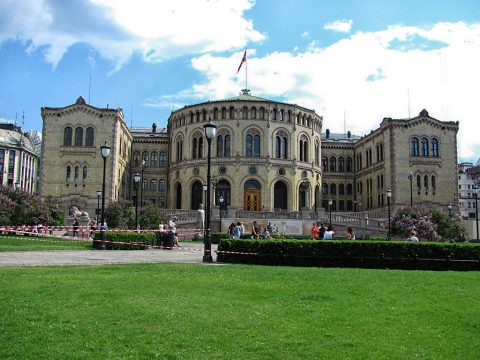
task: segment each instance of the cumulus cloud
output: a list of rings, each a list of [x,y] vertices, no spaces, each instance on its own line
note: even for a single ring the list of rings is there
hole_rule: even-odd
[[[353,22],[352,20],[339,20],[329,23],[324,24],[324,29],[329,30],[331,30],[339,32],[346,32],[344,33],[350,32]]]
[[[253,29],[253,23],[244,17],[244,13],[254,5],[253,0],[227,0],[219,2],[206,0],[165,0],[161,1],[147,0],[96,0],[71,2],[56,0],[27,0],[23,1],[5,0],[0,3],[0,42],[11,39],[21,40],[25,43],[28,51],[43,50],[46,61],[56,66],[70,46],[79,43],[87,43],[101,56],[114,62],[117,69],[129,60],[133,54],[139,54],[145,61],[154,62],[187,54],[222,51],[243,47],[250,41],[254,42],[264,40],[264,35]]]
[[[461,158],[471,158],[478,152],[480,144],[476,124],[478,115],[477,104],[480,93],[480,74],[477,70],[480,59],[480,24],[439,23],[429,28],[398,26],[375,32],[359,32],[326,47],[311,44],[304,52],[274,52],[262,57],[256,57],[251,49],[248,54],[248,85],[253,95],[282,100],[314,109],[325,118],[324,126],[334,131],[343,131],[343,117],[345,112],[348,129],[359,135],[363,135],[379,125],[383,117],[404,118],[416,116],[425,107],[434,118],[446,121],[460,121],[459,152]],[[199,98],[216,99],[236,95],[244,86],[244,68],[236,77],[235,72],[243,52],[237,52],[227,56],[219,56],[210,54],[198,56],[192,60],[192,67],[202,73],[206,81],[194,84],[190,90]],[[429,47],[391,46],[397,42],[440,42],[442,46]]]

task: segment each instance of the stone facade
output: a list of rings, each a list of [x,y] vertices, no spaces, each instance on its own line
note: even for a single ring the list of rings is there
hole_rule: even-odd
[[[107,161],[107,204],[119,198],[136,201],[137,193],[132,176],[138,172],[142,177],[142,186],[138,188],[139,205],[153,203],[166,208],[196,210],[206,199],[202,188],[207,178],[207,142],[203,128],[210,118],[217,127],[216,137],[211,142],[212,203],[224,210],[288,212],[292,213],[314,212],[328,209],[328,199],[332,200],[332,211],[354,211],[385,212],[387,204],[385,190],[392,189],[392,208],[407,206],[410,202],[410,172],[412,172],[412,197],[415,204],[431,203],[443,207],[451,202],[458,207],[456,136],[459,123],[439,121],[433,118],[424,110],[416,117],[409,119],[395,119],[385,118],[377,129],[362,137],[350,134],[331,134],[328,129],[322,134],[323,118],[313,111],[294,104],[276,102],[250,95],[248,91],[232,98],[187,106],[171,113],[166,128],[127,128],[121,109],[98,109],[86,104],[81,97],[74,105],[63,108],[41,108],[44,122],[42,152],[42,196],[53,195],[92,214],[97,206],[95,191],[102,189],[103,161],[99,149],[106,141],[112,145],[112,154]],[[85,129],[94,128],[94,144],[75,145],[75,132],[78,127]],[[66,128],[72,128],[72,145],[64,145]],[[88,174],[84,182],[82,173],[86,165]],[[70,165],[70,178],[66,173]]]

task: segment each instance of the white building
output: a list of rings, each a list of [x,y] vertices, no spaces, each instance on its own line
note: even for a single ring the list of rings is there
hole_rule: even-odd
[[[467,169],[473,168],[473,164],[469,162],[465,162],[458,165],[458,182],[459,204],[459,208],[461,216],[466,219],[475,219],[475,209],[474,184],[474,178],[467,174]]]

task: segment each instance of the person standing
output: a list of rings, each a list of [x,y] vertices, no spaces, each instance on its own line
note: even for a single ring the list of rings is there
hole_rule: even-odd
[[[78,236],[79,224],[77,219],[75,216],[74,221],[72,225],[73,227],[73,237],[74,237]]]
[[[323,239],[326,240],[332,240],[335,235],[335,233],[332,227],[333,226],[328,226],[328,227],[324,234]]]
[[[416,237],[416,232],[417,231],[413,230],[410,232],[410,236],[407,240],[407,241],[412,242],[419,242],[419,240],[417,236]]]
[[[259,229],[256,221],[254,221],[252,227],[252,237],[250,238],[254,239],[258,239],[258,235]]]
[[[316,224],[317,223],[313,223],[311,230],[311,234],[312,240],[314,240],[318,239],[319,233],[319,229]]]
[[[319,239],[323,239],[324,238],[324,234],[326,230],[326,229],[323,223],[321,223],[318,231],[318,237]]]

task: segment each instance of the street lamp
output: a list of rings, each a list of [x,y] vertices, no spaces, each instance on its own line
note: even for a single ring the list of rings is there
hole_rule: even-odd
[[[146,161],[144,158],[142,161],[142,165],[141,182],[142,182],[141,187],[141,200],[140,205],[141,203],[141,208],[143,208],[143,196],[144,178],[144,171],[146,163]]]
[[[328,200],[329,210],[329,225],[331,228],[332,224],[332,208],[333,200],[331,199]]]
[[[204,251],[203,262],[212,262],[213,260],[211,252],[210,215],[210,211],[211,201],[210,197],[211,183],[211,143],[216,134],[216,130],[217,126],[212,122],[210,117],[208,121],[204,126],[205,135],[207,139],[208,146],[207,159],[207,184],[206,219],[206,234],[204,238]]]
[[[385,192],[387,197],[388,213],[388,240],[390,240],[391,236],[391,219],[390,210],[390,200],[392,195],[392,191],[393,190],[389,189]]]
[[[207,194],[207,190],[208,186],[206,182],[205,184],[202,185],[202,186],[204,193],[204,204],[206,205]],[[206,228],[205,223],[205,219],[204,217],[203,228],[203,238],[205,242],[206,234]]]
[[[218,199],[219,205],[219,209],[220,221],[219,232],[222,232],[222,206],[224,201],[224,197],[221,195],[220,196]]]
[[[480,189],[478,185],[474,185],[473,188],[474,192],[475,204],[475,209],[476,227],[476,240],[479,240],[479,227],[478,208],[478,195],[479,189]]]
[[[449,202],[447,206],[449,212],[449,216],[451,219],[452,215],[452,210],[453,206],[452,202]]]
[[[410,205],[412,208],[413,204],[413,173],[414,172],[410,171],[408,178],[410,182]]]
[[[138,189],[141,178],[140,174],[136,173],[133,177],[135,185],[136,190],[135,207],[135,229],[138,229]]]
[[[104,164],[103,169],[103,173],[102,196],[101,219],[100,232],[101,230],[101,242],[99,247],[97,247],[101,250],[105,250],[106,248],[105,242],[104,239],[105,231],[104,226],[105,220],[104,216],[105,198],[106,178],[106,161],[110,154],[111,148],[107,146],[107,142],[105,140],[105,145],[101,146],[101,154],[103,158]]]
[[[100,198],[102,195],[102,191],[98,191],[100,190],[96,191],[97,199],[97,208],[95,213],[97,221],[97,228],[98,226],[98,215],[100,215]]]

